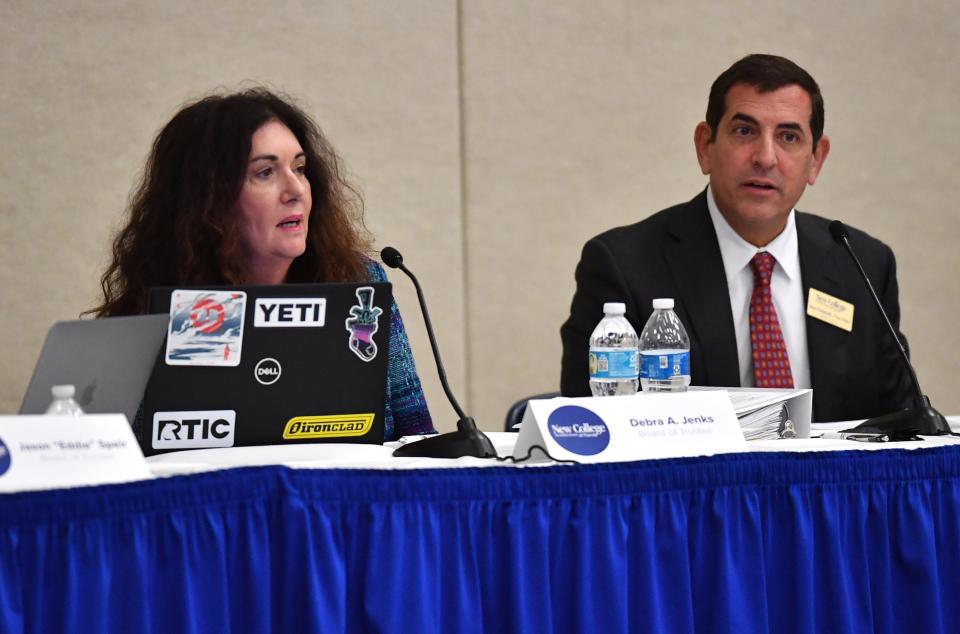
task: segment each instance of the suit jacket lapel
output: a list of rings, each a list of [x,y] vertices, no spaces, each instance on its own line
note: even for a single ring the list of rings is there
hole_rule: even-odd
[[[702,364],[703,374],[692,368],[697,383],[721,386],[740,386],[738,356],[727,282],[715,230],[709,215],[704,191],[671,219],[668,229],[669,235],[664,244],[664,257],[673,276],[678,295],[678,309],[692,339],[699,342],[700,352],[697,359],[692,358],[690,362]]]
[[[818,229],[814,218],[798,212],[796,218],[798,246],[804,296],[808,299],[811,288],[822,291],[841,299],[849,300],[849,293],[843,280],[836,272],[843,270],[837,259],[843,255],[825,230]],[[844,343],[849,335],[846,331],[806,315],[807,348],[809,360],[811,383],[815,397],[819,394],[826,399],[830,386],[842,385],[842,381],[847,372],[847,362]],[[815,410],[814,419],[819,420]]]

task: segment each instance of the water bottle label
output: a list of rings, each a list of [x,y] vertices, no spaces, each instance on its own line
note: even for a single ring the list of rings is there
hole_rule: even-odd
[[[675,353],[655,354],[641,353],[641,378],[652,380],[668,380],[675,376],[684,376],[689,375],[689,351]]]
[[[589,355],[590,379],[602,380],[637,379],[639,375],[639,352],[635,349],[609,348],[591,348]]]

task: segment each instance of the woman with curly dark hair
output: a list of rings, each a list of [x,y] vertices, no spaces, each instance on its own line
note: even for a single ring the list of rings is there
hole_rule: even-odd
[[[141,180],[131,198],[128,221],[113,240],[112,261],[101,278],[104,302],[90,312],[99,317],[147,313],[150,288],[160,286],[247,285],[320,282],[387,281],[383,268],[365,255],[371,243],[363,224],[361,196],[343,179],[339,158],[314,122],[295,105],[262,88],[227,95],[206,97],[181,109],[156,137]],[[434,431],[396,303],[392,307],[384,438],[391,440],[404,435]]]

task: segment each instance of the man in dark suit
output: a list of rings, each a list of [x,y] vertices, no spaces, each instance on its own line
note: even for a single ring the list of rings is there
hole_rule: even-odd
[[[588,396],[588,337],[601,318],[603,302],[622,301],[638,334],[651,314],[653,298],[671,297],[691,340],[690,365],[693,385],[734,386],[813,387],[814,421],[861,419],[909,407],[912,397],[909,375],[850,257],[830,238],[827,219],[793,210],[807,185],[813,185],[831,147],[823,133],[824,110],[819,88],[807,72],[789,60],[768,54],[744,57],[719,76],[711,88],[706,119],[695,128],[695,144],[701,169],[709,178],[709,187],[689,202],[666,209],[634,225],[612,229],[587,242],[576,272],[577,287],[569,318],[561,328],[563,347],[561,390],[567,396]],[[893,253],[886,245],[852,228],[850,238],[894,325],[899,330],[898,287]]]

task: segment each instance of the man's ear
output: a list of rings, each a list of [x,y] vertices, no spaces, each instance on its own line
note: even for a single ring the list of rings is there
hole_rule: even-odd
[[[700,122],[695,129],[694,140],[697,157],[702,173],[706,175],[710,174],[710,165],[708,149],[712,142],[712,132],[709,126],[706,122]]]
[[[830,139],[825,135],[819,139],[816,150],[813,153],[813,161],[811,162],[810,171],[808,175],[808,185],[814,185],[820,171],[830,151]]]

